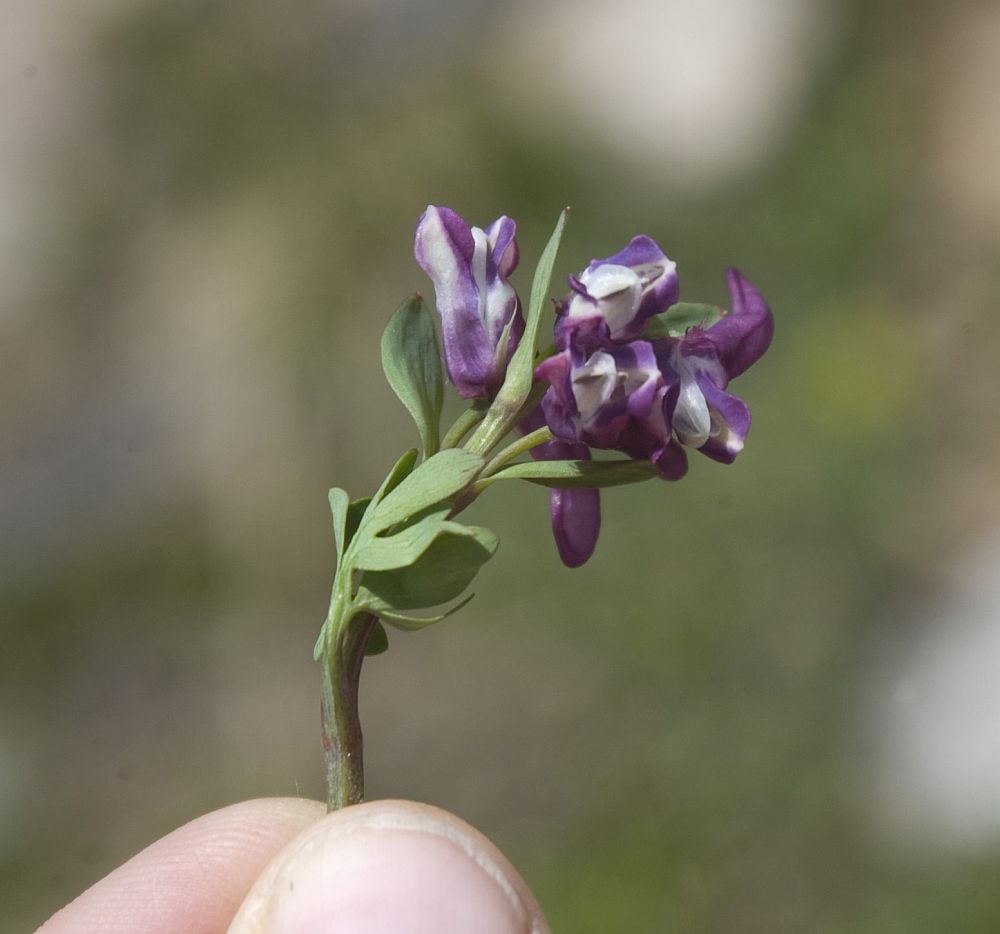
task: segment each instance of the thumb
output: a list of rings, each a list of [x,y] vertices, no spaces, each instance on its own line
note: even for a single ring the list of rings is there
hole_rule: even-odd
[[[454,815],[427,805],[401,801],[375,801],[331,813],[306,829],[272,860],[248,894],[230,928],[230,934],[308,934],[312,932],[336,932],[346,934],[415,934],[419,932],[499,934],[549,934],[548,926],[535,899],[515,869],[488,839]]]

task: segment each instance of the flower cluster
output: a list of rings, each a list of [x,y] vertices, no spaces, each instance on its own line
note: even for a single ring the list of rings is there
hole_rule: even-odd
[[[556,304],[555,352],[537,365],[534,377],[549,384],[539,408],[525,417],[520,426],[522,433],[547,425],[553,438],[531,450],[541,460],[589,460],[591,449],[620,451],[633,459],[650,461],[664,480],[679,480],[687,471],[686,446],[717,461],[731,464],[743,448],[750,423],[750,411],[741,399],[727,391],[728,384],[761,357],[772,341],[773,321],[769,307],[753,285],[735,268],[726,273],[733,303],[730,311],[678,304],[679,290],[676,266],[650,237],[637,236],[615,255],[592,261],[580,275],[569,277],[570,294]],[[514,222],[503,216],[484,230],[469,227],[452,210],[429,206],[416,228],[416,259],[434,282],[442,326],[447,372],[461,395],[468,398],[491,398],[502,381],[507,362],[524,329],[519,298],[507,279],[518,259]],[[594,551],[601,521],[597,489],[553,490],[551,501],[553,526],[560,555],[568,566],[582,565]]]
[[[650,237],[638,236],[616,255],[593,261],[578,278],[570,277],[571,294],[559,305],[556,326],[556,354],[540,363],[535,375],[551,384],[541,403],[545,419],[556,438],[594,448],[616,450],[654,463],[663,479],[677,480],[687,472],[686,447],[695,448],[716,461],[731,464],[744,447],[751,415],[744,401],[726,391],[729,381],[743,372],[767,350],[774,330],[770,309],[752,284],[734,268],[726,273],[732,298],[732,312],[722,312],[714,323],[697,323],[682,332],[660,327],[657,318],[675,305],[679,294],[676,267]],[[589,540],[580,535],[571,551],[573,560],[583,563],[596,545],[596,529]],[[581,527],[588,524],[580,517],[576,520]]]

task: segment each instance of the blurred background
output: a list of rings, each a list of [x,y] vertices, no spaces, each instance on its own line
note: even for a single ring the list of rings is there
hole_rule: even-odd
[[[496,840],[533,886],[558,932],[992,932],[1000,929],[1000,323],[1000,108],[1000,6],[972,0],[643,0],[487,3],[483,0],[3,1],[0,58],[0,882],[3,930],[24,931],[156,837],[211,808],[259,795],[323,796],[314,641],[327,606],[334,556],[325,490],[334,483],[363,496],[417,436],[379,371],[378,337],[400,299],[430,285],[412,260],[412,228],[427,202],[450,205],[478,225],[506,212],[519,221],[521,293],[562,205],[573,205],[557,278],[647,232],[677,261],[686,300],[726,304],[724,267],[738,264],[772,303],[778,328],[771,353],[735,386],[756,416],[746,452],[729,469],[696,456],[685,481],[606,491],[599,551],[582,571],[562,568],[550,538],[545,490],[523,484],[494,488],[473,515],[503,540],[466,611],[420,634],[390,633],[390,652],[367,662],[361,686],[370,797],[413,797],[453,810]]]

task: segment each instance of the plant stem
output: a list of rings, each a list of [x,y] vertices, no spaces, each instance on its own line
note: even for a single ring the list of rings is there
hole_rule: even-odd
[[[327,808],[331,811],[364,801],[363,738],[358,707],[359,681],[367,643],[377,620],[370,614],[357,614],[340,633],[332,634],[324,650],[323,668],[322,717],[323,742],[326,758]]]
[[[537,406],[548,389],[548,384],[543,381],[536,381],[524,401],[515,412],[506,412],[501,408],[496,407],[500,404],[495,401],[474,433],[464,446],[467,450],[487,456],[493,448]]]
[[[553,436],[551,430],[547,426],[543,426],[517,440],[496,454],[487,464],[480,476],[484,478],[489,477],[516,457],[547,441],[551,440]]]
[[[442,450],[458,446],[471,429],[483,418],[486,410],[485,400],[477,400],[471,408],[462,413],[445,435],[440,446]]]

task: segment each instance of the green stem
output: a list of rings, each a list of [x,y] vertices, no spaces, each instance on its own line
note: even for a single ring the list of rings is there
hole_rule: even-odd
[[[359,681],[367,643],[377,620],[375,616],[366,613],[354,616],[344,628],[331,634],[324,647],[323,658],[322,726],[326,765],[327,805],[329,812],[364,800],[363,740],[358,707]]]
[[[465,445],[466,450],[486,456],[492,449],[537,406],[548,389],[548,383],[536,380],[521,406],[515,410],[505,409],[497,399],[473,435]]]
[[[486,409],[486,402],[479,399],[471,408],[462,413],[445,435],[440,446],[442,450],[458,446],[466,435],[484,416]]]
[[[546,425],[519,439],[502,450],[489,461],[479,476],[484,479],[495,473],[512,460],[535,447],[552,439],[552,432]]]
[[[489,452],[507,433],[512,426],[515,412],[508,409],[501,408],[497,410],[492,409],[487,414],[465,446],[467,450],[485,457]]]

